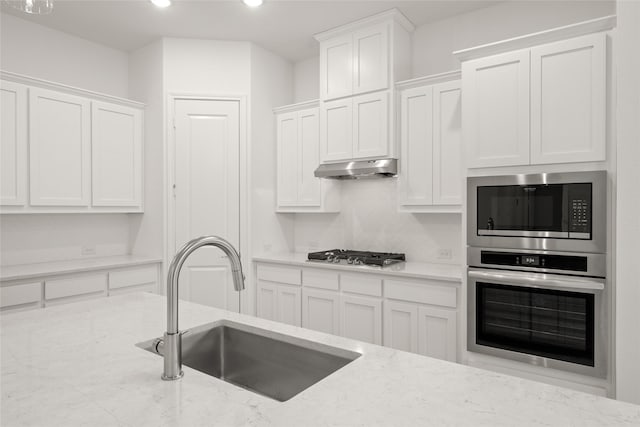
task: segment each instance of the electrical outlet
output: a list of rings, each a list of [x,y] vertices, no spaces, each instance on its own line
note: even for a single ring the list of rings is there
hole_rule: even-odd
[[[268,253],[271,252],[272,246],[271,244],[264,244],[263,247],[263,251],[264,253]]]
[[[84,256],[96,255],[96,247],[94,246],[82,246],[81,249],[81,255]]]
[[[452,249],[450,248],[440,248],[438,251],[438,259],[451,259],[452,257]]]

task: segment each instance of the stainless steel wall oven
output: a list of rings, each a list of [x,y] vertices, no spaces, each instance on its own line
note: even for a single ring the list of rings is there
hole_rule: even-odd
[[[608,342],[608,295],[606,288],[606,172],[598,172],[469,178],[468,231],[468,350],[542,366],[603,378],[607,376]]]

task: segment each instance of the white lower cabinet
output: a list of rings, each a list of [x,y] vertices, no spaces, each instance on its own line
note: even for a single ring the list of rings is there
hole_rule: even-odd
[[[295,286],[258,281],[257,288],[258,301],[257,308],[257,316],[266,319],[285,323],[296,326],[301,326],[301,292],[300,287]]]
[[[384,345],[396,349],[411,352],[418,352],[418,307],[416,304],[387,300],[384,304]]]
[[[376,298],[343,294],[340,303],[341,308],[342,332],[342,336],[374,344],[382,345],[382,299]]]
[[[457,361],[457,356],[456,346],[457,326],[456,311],[451,309],[445,309],[423,306],[418,306],[418,353],[427,356],[450,361]]]
[[[103,268],[88,272],[63,274],[59,271],[48,273],[40,278],[3,281],[0,287],[0,312],[4,313],[59,305],[84,300],[141,291],[156,292],[158,287],[158,263],[153,263],[148,265],[117,267],[110,269]]]
[[[457,361],[458,293],[459,283],[422,279],[406,279],[395,276],[343,271],[329,268],[299,268],[257,263],[257,316],[263,318],[290,324],[370,343],[451,361]]]
[[[339,292],[324,290],[303,288],[302,293],[302,326],[309,329],[336,335],[341,335],[340,326],[340,296]]]
[[[18,311],[35,308],[38,308],[42,306],[42,282],[34,281],[35,282],[11,284],[0,288],[0,312]]]

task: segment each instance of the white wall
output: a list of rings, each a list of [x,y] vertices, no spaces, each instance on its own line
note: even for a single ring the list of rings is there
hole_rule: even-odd
[[[272,53],[256,45],[251,45],[251,157],[252,201],[251,212],[252,216],[253,254],[268,251],[280,252],[293,250],[293,223],[291,215],[275,215],[276,197],[276,132],[273,108],[291,103],[293,98],[292,87],[293,67],[291,63]]]
[[[413,76],[416,77],[460,69],[459,61],[452,56],[453,51],[485,44],[600,17],[615,14],[615,1],[510,1],[418,27],[413,34]]]
[[[317,56],[298,62],[294,65],[293,88],[294,94],[294,103],[302,102],[319,98],[319,57]]]
[[[616,32],[615,58],[617,63],[617,201],[616,294],[616,390],[618,399],[640,404],[640,335],[637,330],[640,323],[640,312],[637,307],[640,300],[640,265],[637,258],[640,253],[640,222],[637,217],[640,206],[640,192],[637,187],[640,180],[640,67],[640,57],[638,53],[640,38],[640,2],[622,0],[617,3],[618,26]]]
[[[408,260],[443,263],[463,263],[461,215],[435,214],[408,214],[396,212],[395,180],[343,182],[342,199],[342,210],[340,214],[316,215],[299,214],[295,216],[295,250],[305,252],[310,249],[345,248],[398,251],[406,253]],[[586,20],[615,13],[615,3],[594,1],[578,2],[574,1],[558,2],[535,1],[531,2],[503,2],[494,6],[418,27],[413,34],[413,78],[458,69],[460,64],[451,54],[453,50],[474,46]],[[319,89],[319,60],[315,57],[294,64],[294,87],[295,102],[318,98]],[[452,258],[448,260],[438,259],[438,249],[452,249]]]
[[[141,215],[130,215],[130,246],[132,254],[162,258],[164,255],[163,250],[165,243],[165,219],[166,215],[164,204],[166,189],[164,178],[165,150],[163,79],[164,74],[163,63],[163,44],[161,39],[130,53],[129,68],[130,96],[135,99],[145,103],[145,126],[144,130],[145,140],[144,197],[145,213]]]
[[[0,30],[0,67],[4,70],[23,74],[47,80],[122,97],[128,97],[128,57],[125,53],[20,19],[6,14],[2,14]],[[129,252],[129,223],[127,214],[74,215],[57,214],[53,215],[1,215],[0,220],[0,265],[7,265],[81,258],[82,246],[95,247],[95,256],[123,255]]]
[[[0,65],[2,69],[34,77],[120,97],[128,97],[128,57],[127,53],[52,29],[2,12],[0,16]]]

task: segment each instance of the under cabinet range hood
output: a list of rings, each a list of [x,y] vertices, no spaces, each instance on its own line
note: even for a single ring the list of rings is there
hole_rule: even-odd
[[[314,175],[319,178],[338,179],[342,180],[349,179],[364,179],[392,177],[397,176],[397,159],[381,159],[377,160],[373,160],[351,161],[339,163],[325,164],[320,165],[315,171]]]

